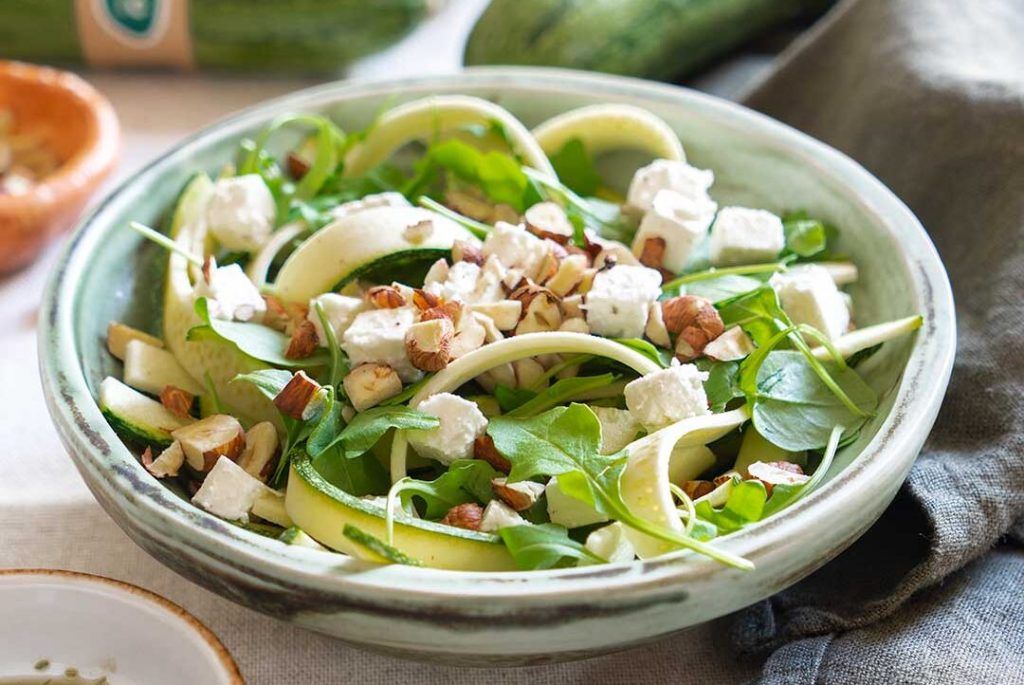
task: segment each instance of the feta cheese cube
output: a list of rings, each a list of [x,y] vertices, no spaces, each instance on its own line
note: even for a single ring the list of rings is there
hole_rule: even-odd
[[[705,236],[718,206],[708,198],[691,198],[672,190],[666,189],[657,192],[652,201],[651,209],[644,215],[632,245],[633,254],[639,258],[648,239],[660,238],[666,243],[661,266],[669,271],[678,272],[682,271],[695,248]]]
[[[208,312],[211,317],[227,320],[249,321],[259,317],[266,311],[266,304],[259,290],[237,263],[209,270],[209,280],[200,279],[194,290],[195,298],[206,297]]]
[[[827,336],[830,340],[834,340],[847,332],[850,322],[850,313],[843,293],[839,291],[826,268],[812,264],[795,266],[786,272],[775,274],[769,281],[778,295],[780,303],[786,313],[794,323],[810,325]]]
[[[457,459],[464,459],[472,457],[474,440],[484,434],[487,424],[487,420],[475,403],[450,393],[439,393],[428,398],[417,406],[416,410],[438,417],[440,424],[437,428],[410,430],[407,435],[409,443],[421,457],[433,459],[445,464]]]
[[[717,266],[740,265],[772,260],[776,258],[785,245],[784,231],[781,219],[770,212],[763,210],[738,207],[724,207],[719,212],[711,228],[710,251],[711,263]]]
[[[558,487],[557,478],[552,478],[545,487],[547,509],[551,522],[561,525],[567,528],[574,528],[604,522],[608,520],[607,516],[597,511],[587,503],[566,494]]]
[[[393,368],[404,382],[414,382],[422,376],[422,372],[414,367],[406,354],[405,339],[406,332],[416,321],[416,312],[410,306],[392,309],[377,309],[358,313],[343,334],[341,345],[348,356],[353,368],[365,363],[374,362],[387,365]]]
[[[549,246],[541,239],[529,232],[521,225],[513,225],[499,220],[493,229],[487,236],[481,248],[485,258],[495,256],[506,269],[517,272],[523,277],[534,279],[550,250]]]
[[[260,481],[252,476],[230,459],[222,456],[216,462],[193,497],[191,501],[214,515],[231,520],[247,520],[249,512],[258,497],[269,489]]]
[[[639,266],[622,265],[598,272],[585,298],[586,320],[594,334],[609,337],[639,338],[643,336],[650,306],[660,295],[661,275],[657,270]]]
[[[627,407],[631,414],[650,432],[681,420],[709,413],[708,402],[703,383],[708,377],[708,373],[700,371],[694,364],[681,364],[640,377],[625,386],[624,395]]]
[[[594,406],[590,407],[600,421],[602,439],[601,454],[609,455],[617,452],[636,439],[638,433],[644,432],[642,427],[628,410],[609,407]]]
[[[316,309],[316,304],[321,304],[326,320],[334,332],[336,339],[340,341],[343,335],[358,314],[366,309],[367,305],[363,298],[341,295],[334,293],[324,293],[310,300],[307,318],[315,327],[320,347],[327,347],[327,337]]]
[[[531,524],[517,512],[499,499],[494,499],[489,502],[484,509],[480,525],[480,530],[484,532],[496,532],[502,528],[518,526]]]
[[[331,216],[336,219],[358,213],[370,209],[382,207],[407,207],[411,206],[407,199],[399,192],[384,192],[365,196],[359,199],[343,203],[330,211]]]
[[[624,525],[618,521],[591,532],[587,537],[584,545],[587,550],[610,563],[615,563],[633,561],[635,557],[635,549],[625,533]]]
[[[627,206],[644,213],[651,210],[654,198],[660,190],[672,190],[696,203],[704,205],[711,202],[707,192],[715,180],[712,171],[698,169],[684,162],[660,159],[636,171],[627,192]]]
[[[264,244],[274,228],[276,213],[276,204],[270,191],[260,176],[255,173],[241,176],[221,179],[215,183],[213,192],[206,209],[206,214],[209,230],[225,249],[236,251],[255,252]]]

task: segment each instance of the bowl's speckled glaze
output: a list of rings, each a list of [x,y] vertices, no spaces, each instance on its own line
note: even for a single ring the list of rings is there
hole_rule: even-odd
[[[78,230],[54,273],[41,316],[40,349],[43,383],[51,413],[79,471],[103,507],[137,543],[180,574],[239,603],[365,647],[407,657],[476,663],[533,663],[579,657],[641,643],[736,610],[796,582],[842,551],[874,522],[894,496],[934,422],[948,380],[955,348],[954,312],[949,284],[933,245],[911,212],[869,173],[838,152],[794,130],[740,106],[680,88],[614,77],[554,70],[497,68],[470,70],[459,75],[377,83],[337,83],[302,92],[247,110],[190,138],[139,173],[104,202]],[[280,113],[297,110],[327,111],[348,129],[363,126],[385,106],[433,93],[465,93],[494,99],[532,126],[553,114],[594,102],[627,102],[651,109],[679,132],[692,163],[716,171],[713,194],[720,203],[746,204],[777,210],[802,207],[842,228],[841,249],[859,262],[862,278],[853,290],[861,325],[921,312],[926,322],[916,336],[888,344],[861,369],[883,396],[880,409],[853,444],[841,451],[825,486],[769,520],[722,539],[718,544],[753,561],[757,569],[746,574],[682,552],[645,562],[531,573],[458,573],[398,566],[376,567],[345,557],[287,546],[233,526],[199,510],[149,476],[102,418],[93,396],[103,375],[120,372],[102,344],[106,323],[115,318],[155,329],[161,279],[159,253],[124,226],[130,219],[156,223],[195,169],[215,170],[232,155],[238,140]]]

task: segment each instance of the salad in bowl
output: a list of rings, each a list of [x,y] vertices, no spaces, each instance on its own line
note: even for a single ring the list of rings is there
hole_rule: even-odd
[[[289,543],[381,562],[475,571],[530,570],[646,559],[683,549],[743,570],[752,563],[717,546],[716,539],[773,515],[809,493],[823,480],[836,453],[874,413],[879,399],[857,370],[883,343],[917,330],[921,316],[864,325],[844,287],[857,281],[859,269],[836,248],[841,229],[793,207],[780,215],[758,207],[720,206],[712,198],[714,174],[687,163],[683,144],[671,128],[648,111],[627,105],[591,105],[556,116],[530,131],[500,106],[475,97],[448,95],[415,100],[383,112],[366,131],[346,131],[321,114],[282,115],[239,149],[214,178],[200,170],[182,190],[165,227],[130,226],[167,250],[161,332],[146,332],[112,321],[107,347],[123,364],[123,375],[102,380],[98,401],[105,416],[152,474],[213,515]],[[595,158],[620,149],[642,150],[648,157],[623,188],[614,187]],[[301,143],[278,157],[269,150],[284,129],[303,131]]]

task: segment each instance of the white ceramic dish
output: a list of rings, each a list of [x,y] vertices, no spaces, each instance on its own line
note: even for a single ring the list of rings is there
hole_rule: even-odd
[[[172,602],[138,587],[99,576],[56,570],[0,570],[0,682],[15,676],[62,676],[66,668],[73,668],[85,679],[107,678],[111,685],[245,685],[228,651],[203,624]],[[49,662],[46,668],[35,668],[40,661]]]
[[[410,657],[453,661],[526,663],[580,657],[643,642],[739,609],[794,583],[843,550],[875,521],[897,491],[934,422],[950,373],[956,343],[952,295],[942,264],[921,225],[904,205],[873,176],[844,155],[788,127],[735,104],[684,89],[621,78],[555,70],[498,68],[470,70],[459,75],[377,83],[333,83],[255,107],[192,137],[136,175],[104,203],[78,230],[56,271],[42,310],[40,337],[43,383],[53,417],[82,475],[103,506],[138,543],[177,572],[242,604],[366,647]],[[870,362],[867,378],[881,393],[880,409],[854,443],[840,452],[824,486],[778,515],[715,542],[757,564],[746,574],[682,552],[643,562],[529,573],[459,573],[399,566],[375,567],[341,556],[291,548],[218,520],[178,497],[146,473],[101,416],[93,397],[101,377],[121,373],[101,343],[108,320],[150,325],[158,278],[151,269],[155,252],[124,228],[129,219],[156,223],[195,169],[216,170],[235,151],[238,140],[279,114],[294,111],[326,111],[347,128],[363,127],[383,108],[432,93],[464,93],[494,99],[531,125],[579,105],[619,101],[645,107],[667,121],[681,137],[692,163],[716,171],[715,200],[777,210],[802,207],[842,228],[840,247],[861,266],[861,279],[854,289],[860,325],[921,313],[926,321],[917,335],[886,345]]]

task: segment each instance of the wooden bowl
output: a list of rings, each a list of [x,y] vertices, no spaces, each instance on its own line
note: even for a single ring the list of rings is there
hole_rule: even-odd
[[[91,86],[74,74],[36,65],[0,60],[0,109],[13,112],[15,130],[27,129],[39,134],[61,162],[58,169],[35,185],[28,193],[17,195],[0,195],[0,272],[8,272],[26,265],[59,233],[69,228],[90,196],[110,173],[116,163],[120,134],[116,115],[108,100]]]

